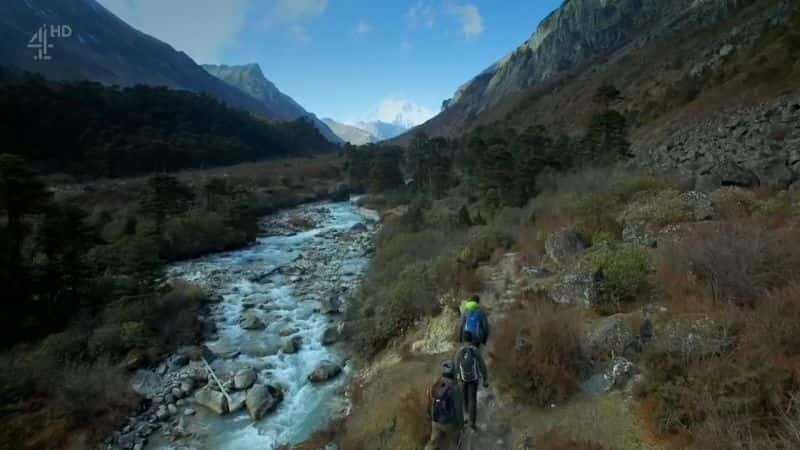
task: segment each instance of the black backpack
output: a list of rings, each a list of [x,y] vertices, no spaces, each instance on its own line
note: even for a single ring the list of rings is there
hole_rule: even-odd
[[[473,348],[467,347],[461,354],[459,361],[457,361],[460,377],[463,382],[472,382],[477,381],[479,377],[479,373],[477,357]]]
[[[455,404],[454,406],[451,393],[452,389],[452,384],[445,380],[440,380],[431,388],[431,417],[434,422],[441,423],[448,423],[452,421],[455,415]]]

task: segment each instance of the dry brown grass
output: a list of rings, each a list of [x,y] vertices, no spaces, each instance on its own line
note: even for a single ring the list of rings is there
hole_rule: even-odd
[[[576,311],[554,305],[547,299],[536,299],[507,315],[502,322],[497,325],[490,349],[494,369],[500,374],[499,378],[510,386],[522,398],[526,398],[541,406],[562,402],[575,392],[584,362],[584,357],[581,347],[581,332]]]
[[[716,222],[683,229],[677,240],[661,247],[657,261],[657,276],[660,285],[667,291],[669,298],[686,307],[687,298],[693,301],[709,300],[713,306],[724,303],[751,304],[770,290],[784,286],[795,277],[800,265],[800,248],[797,244],[800,234],[797,230],[764,220],[751,219],[742,221]]]

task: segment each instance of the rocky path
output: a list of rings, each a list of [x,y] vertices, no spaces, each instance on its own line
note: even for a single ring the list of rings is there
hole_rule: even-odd
[[[140,411],[129,419],[129,424],[109,439],[108,449],[272,449],[303,440],[334,418],[346,413],[348,406],[343,394],[350,370],[346,358],[338,343],[341,328],[338,316],[345,307],[348,294],[357,284],[372,252],[372,236],[376,228],[374,221],[351,203],[305,205],[268,218],[264,222],[265,236],[250,248],[177,264],[170,269],[170,275],[204,285],[213,295],[214,302],[203,319],[207,340],[203,345],[181,349],[157,367],[137,372],[133,380],[134,389],[146,398]]]

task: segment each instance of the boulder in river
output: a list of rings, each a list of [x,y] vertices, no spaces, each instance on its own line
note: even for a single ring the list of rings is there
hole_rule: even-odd
[[[298,352],[302,344],[302,337],[298,336],[294,336],[285,342],[282,347],[282,351],[286,354],[293,354]]]
[[[363,232],[367,231],[367,226],[362,222],[358,222],[353,225],[350,228],[351,231],[362,232]]]
[[[244,408],[246,399],[246,392],[242,391],[238,392],[233,392],[229,394],[230,400],[228,406],[229,412],[234,413]]]
[[[254,314],[248,312],[241,317],[240,324],[241,327],[246,330],[260,330],[265,328],[265,323]]]
[[[327,360],[323,360],[312,372],[308,377],[309,381],[316,383],[326,381],[331,379],[337,376],[341,373],[342,369],[339,365],[333,362]]]
[[[325,297],[321,302],[321,307],[320,311],[324,314],[338,314],[340,311],[340,303],[339,299],[335,296]]]
[[[248,412],[253,420],[259,420],[276,407],[283,399],[283,395],[281,391],[273,386],[256,384],[248,390],[245,402]]]
[[[257,377],[255,370],[251,368],[247,368],[238,371],[234,376],[234,389],[239,390],[244,390],[248,389],[255,384]]]
[[[197,391],[194,398],[196,403],[205,407],[220,415],[225,414],[228,410],[227,400],[224,395],[220,392],[210,389],[207,387]]]
[[[325,346],[331,345],[339,341],[340,337],[340,332],[337,326],[330,326],[324,331],[322,339],[322,345]]]

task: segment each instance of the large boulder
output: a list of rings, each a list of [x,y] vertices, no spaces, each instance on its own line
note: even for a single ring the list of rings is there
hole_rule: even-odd
[[[587,354],[595,363],[607,361],[615,356],[623,356],[629,359],[636,359],[640,350],[639,340],[629,328],[621,316],[617,315],[603,318],[594,325],[587,334],[585,344]]]
[[[248,312],[243,314],[241,318],[240,323],[241,328],[248,330],[260,330],[265,328],[264,322],[257,316],[253,312]]]
[[[579,255],[583,253],[586,247],[584,243],[576,231],[567,229],[550,234],[545,242],[545,250],[548,256],[557,264],[563,266],[571,264]]]
[[[249,414],[253,420],[259,420],[276,408],[283,399],[283,395],[281,391],[273,386],[256,384],[250,388],[247,392],[245,403]]]
[[[244,390],[248,389],[255,384],[257,377],[256,371],[251,368],[246,368],[236,372],[233,379],[234,385],[234,389],[240,390]]]
[[[725,161],[717,166],[713,171],[719,178],[722,186],[729,186],[752,187],[758,186],[760,182],[758,176],[752,171],[741,166],[731,161]]]
[[[330,361],[325,360],[320,363],[308,376],[309,381],[316,383],[323,382],[331,379],[337,376],[341,373],[342,369],[339,365]]]
[[[228,410],[227,400],[221,392],[213,390],[207,387],[199,390],[195,393],[194,400],[196,403],[205,407],[220,415],[225,414]]]
[[[590,307],[597,303],[599,295],[600,274],[596,272],[568,272],[559,276],[550,288],[549,291],[551,297],[556,303],[563,304]]]

